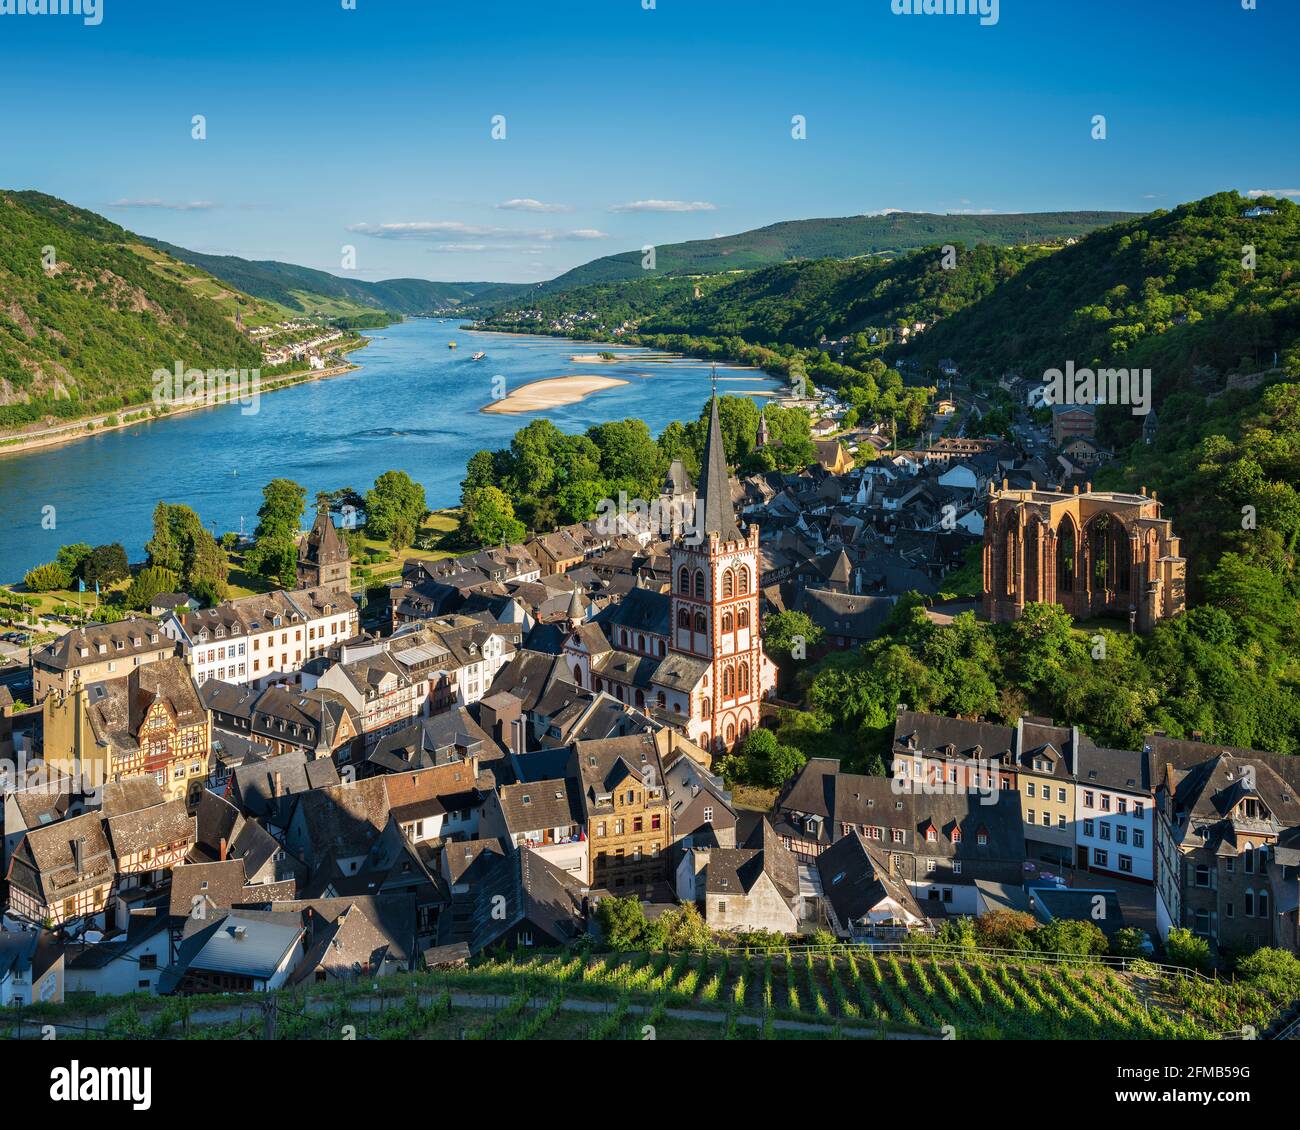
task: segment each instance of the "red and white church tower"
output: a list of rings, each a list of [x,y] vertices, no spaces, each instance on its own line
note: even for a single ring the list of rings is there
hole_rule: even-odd
[[[698,487],[694,528],[677,535],[672,544],[671,639],[668,666],[689,669],[698,677],[691,680],[688,734],[699,744],[715,751],[730,750],[759,725],[760,702],[775,691],[777,671],[762,647],[759,614],[759,528],[751,523],[743,531],[736,521],[715,393],[712,399],[701,477]]]

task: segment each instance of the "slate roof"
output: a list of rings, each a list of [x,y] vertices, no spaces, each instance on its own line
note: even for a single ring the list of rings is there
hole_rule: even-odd
[[[842,837],[816,857],[816,865],[823,891],[840,923],[845,926],[858,922],[887,897],[918,918],[926,918],[925,913],[906,885],[890,875],[887,861],[855,830]]]
[[[187,841],[192,845],[196,838],[196,818],[187,814],[185,800],[177,799],[162,804],[113,817],[108,820],[109,833],[115,854],[120,859],[124,856]]]

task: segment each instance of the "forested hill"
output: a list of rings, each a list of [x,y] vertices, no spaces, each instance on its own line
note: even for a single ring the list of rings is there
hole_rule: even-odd
[[[1107,228],[1026,266],[985,297],[944,319],[916,341],[904,354],[925,366],[949,355],[957,360],[965,374],[992,379],[1013,367],[1030,376],[1072,360],[1078,365],[1135,365],[1152,368],[1157,400],[1194,380],[1209,390],[1222,386],[1226,373],[1250,373],[1272,366],[1274,354],[1294,349],[1300,330],[1300,207],[1287,200],[1249,199],[1229,191]],[[1253,247],[1254,269],[1242,265]]]
[[[1004,246],[1063,241],[1133,217],[1137,213],[1085,211],[992,215],[952,215],[894,212],[879,216],[861,216],[787,221],[733,235],[656,247],[656,274],[704,274],[766,267],[794,260],[904,254],[926,247],[948,243]],[[539,295],[568,291],[584,285],[643,277],[642,251],[631,251],[594,260],[537,287]]]
[[[190,266],[178,264],[141,243],[139,237],[93,213],[37,192],[0,192],[0,429],[9,430],[47,419],[71,419],[149,400],[154,370],[180,362],[195,367],[257,367],[260,353],[233,324],[236,307],[247,317],[270,314],[272,307],[231,289]],[[46,269],[47,248],[53,248],[53,267]]]
[[[833,338],[867,329],[947,316],[987,296],[1027,264],[1050,253],[1048,247],[977,247],[969,251],[953,244],[956,255],[952,268],[945,268],[943,251],[937,247],[893,260],[812,260],[765,268],[739,275],[691,300],[690,296],[644,318],[639,327],[643,333],[736,336],[753,343],[810,345],[824,334]]]
[[[147,241],[179,260],[199,267],[248,293],[283,305],[292,310],[332,313],[337,302],[400,314],[418,314],[454,308],[487,293],[504,298],[528,288],[502,284],[478,282],[437,282],[421,279],[395,279],[373,282],[341,277],[327,272],[272,260],[250,260],[234,256],[209,255],[155,240]]]

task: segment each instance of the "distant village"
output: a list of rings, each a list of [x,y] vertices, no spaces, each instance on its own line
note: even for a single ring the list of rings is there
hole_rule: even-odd
[[[931,935],[947,921],[997,910],[1143,931],[1154,948],[1172,927],[1186,927],[1221,951],[1272,945],[1296,952],[1300,867],[1300,760],[1152,734],[1135,750],[1102,749],[1081,729],[1027,716],[1013,726],[921,713],[897,703],[887,777],[842,772],[838,761],[812,757],[762,811],[739,803],[716,767],[779,708],[777,667],[763,645],[766,617],[800,610],[824,632],[810,660],[872,640],[902,595],[923,593],[937,618],[972,607],[991,620],[1015,620],[1033,600],[1059,604],[1078,617],[1114,613],[1140,632],[1183,609],[1184,560],[1156,495],[1095,491],[1088,479],[1088,413],[1056,415],[1053,458],[998,439],[945,435],[899,450],[879,427],[842,430],[833,398],[817,400],[816,463],[795,474],[730,475],[714,405],[698,483],[676,462],[663,483],[660,512],[690,517],[669,530],[636,515],[576,524],[460,557],[407,560],[381,631],[362,631],[347,545],[323,506],[299,545],[296,587],[202,607],[183,592],[157,597],[150,616],[74,628],[34,653],[31,708],[20,710],[1,688],[4,914],[0,945],[0,1004],[61,1001],[71,994],[244,992],[410,972],[520,948],[561,946],[600,934],[596,909],[605,899],[635,897],[650,913],[689,904],[717,936],[761,930],[793,937],[817,930],[859,944]],[[946,582],[978,559],[979,599],[945,600]],[[949,400],[935,418],[967,410]]]

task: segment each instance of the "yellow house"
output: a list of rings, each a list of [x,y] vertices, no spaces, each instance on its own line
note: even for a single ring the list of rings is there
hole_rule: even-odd
[[[189,804],[196,802],[208,772],[211,744],[210,716],[199,697],[184,661],[173,656],[135,669],[122,678],[91,684],[74,683],[71,692],[53,691],[44,702],[46,765],[75,777],[83,789],[94,789],[108,781],[152,773],[166,800],[179,799]]]

